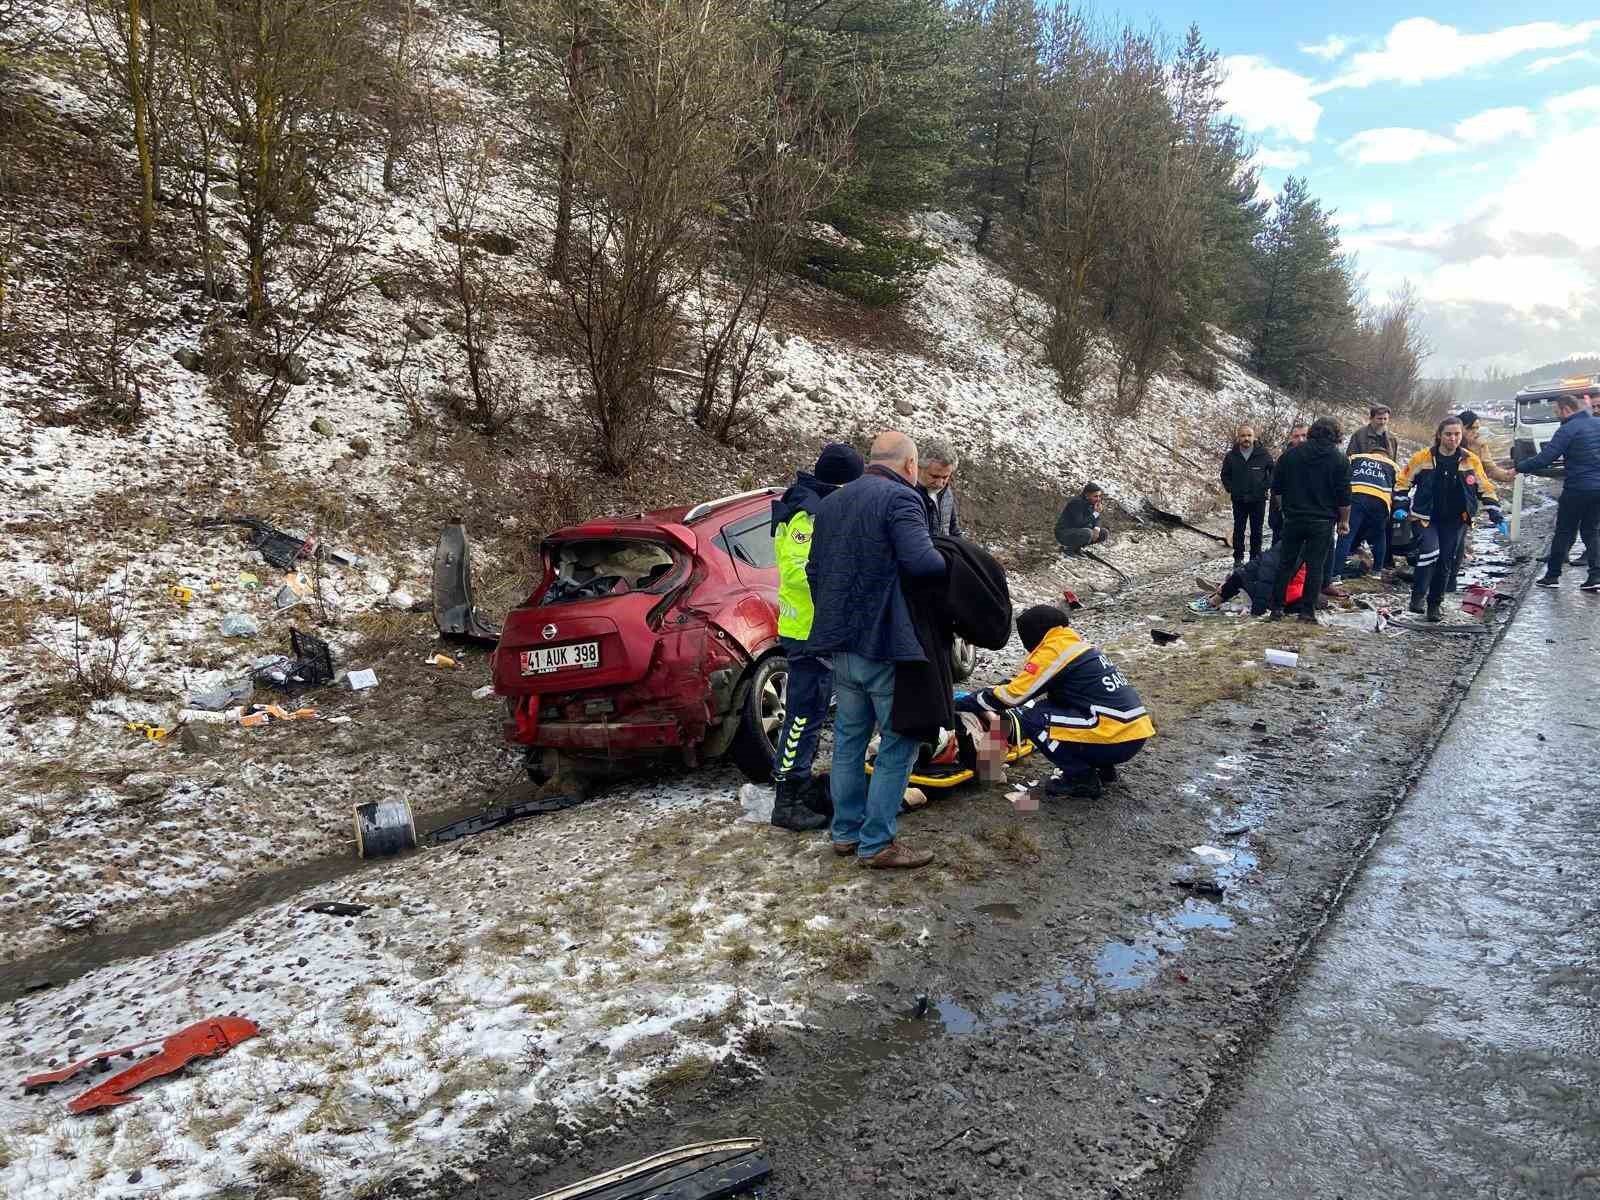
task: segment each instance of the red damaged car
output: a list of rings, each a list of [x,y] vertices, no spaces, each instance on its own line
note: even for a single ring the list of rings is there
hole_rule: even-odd
[[[530,773],[538,780],[556,775],[563,756],[580,769],[651,758],[674,758],[690,766],[728,756],[753,780],[768,780],[786,696],[787,662],[778,641],[776,599],[778,579],[770,521],[771,502],[783,489],[765,488],[696,505],[591,521],[553,533],[541,545],[543,576],[528,600],[508,614],[493,658],[493,685],[507,705],[506,740],[527,747]]]

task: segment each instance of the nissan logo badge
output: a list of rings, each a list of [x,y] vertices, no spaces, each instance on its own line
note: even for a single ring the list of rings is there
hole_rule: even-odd
[[[542,636],[544,640],[553,640],[557,635],[558,630],[555,624],[548,624],[542,628]]]

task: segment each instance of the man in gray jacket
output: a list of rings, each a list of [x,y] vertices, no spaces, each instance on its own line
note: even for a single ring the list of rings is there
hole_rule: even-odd
[[[919,486],[927,497],[933,534],[960,538],[957,500],[953,490],[953,475],[958,463],[957,455],[944,441],[930,441],[919,448]]]

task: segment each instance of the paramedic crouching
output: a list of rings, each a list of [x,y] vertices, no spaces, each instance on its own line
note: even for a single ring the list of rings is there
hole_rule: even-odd
[[[1042,604],[1025,610],[1017,619],[1017,633],[1028,656],[1011,682],[969,694],[957,702],[956,709],[983,714],[1015,711],[1024,735],[1060,770],[1060,778],[1046,787],[1050,794],[1098,798],[1103,783],[1117,779],[1116,768],[1132,759],[1155,733],[1155,727],[1138,693],[1107,656],[1072,629],[1066,611]]]

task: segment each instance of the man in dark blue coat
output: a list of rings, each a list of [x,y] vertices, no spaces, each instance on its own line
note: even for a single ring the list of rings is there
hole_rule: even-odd
[[[1544,469],[1558,460],[1564,460],[1565,477],[1545,576],[1536,581],[1543,587],[1559,587],[1561,571],[1576,538],[1581,531],[1586,551],[1587,576],[1581,590],[1600,593],[1600,419],[1595,418],[1579,396],[1562,396],[1555,401],[1561,425],[1539,454],[1515,463],[1516,472],[1529,473]]]
[[[834,811],[831,835],[836,854],[856,856],[863,867],[904,868],[925,866],[933,856],[895,842],[897,816],[918,747],[917,741],[890,728],[897,662],[926,662],[901,585],[901,576],[932,579],[946,574],[946,562],[932,544],[926,511],[918,487],[917,445],[904,432],[886,431],[874,438],[864,475],[827,497],[817,507],[807,571],[815,613],[806,651],[833,656],[836,698],[835,743],[830,782]],[[882,736],[869,783],[865,769],[866,751],[875,726]]]

